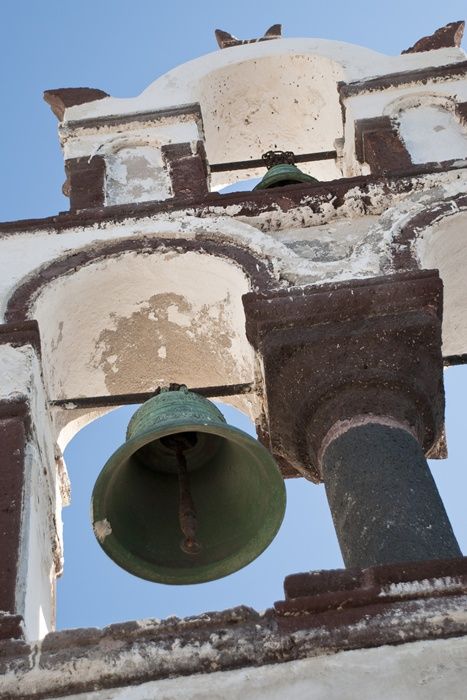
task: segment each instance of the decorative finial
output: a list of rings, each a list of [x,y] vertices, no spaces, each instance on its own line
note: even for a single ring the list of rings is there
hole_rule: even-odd
[[[416,42],[413,46],[401,52],[403,54],[421,52],[452,47],[459,47],[463,37],[465,21],[456,21],[448,24],[438,29],[431,35],[423,37]]]
[[[222,49],[240,45],[281,38],[282,26],[281,24],[274,24],[268,29],[262,37],[258,38],[241,40],[229,33],[219,29],[215,30],[216,39],[220,48]]]

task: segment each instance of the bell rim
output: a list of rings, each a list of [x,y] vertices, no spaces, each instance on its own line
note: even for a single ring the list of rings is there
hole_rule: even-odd
[[[291,186],[296,183],[303,184],[317,184],[320,182],[316,178],[303,172],[294,164],[276,164],[269,169],[260,181],[252,190],[266,190],[271,188],[271,185],[281,181],[285,171],[290,182],[282,185],[284,187]]]
[[[272,468],[269,475],[269,484],[271,488],[271,501],[274,500],[278,516],[275,522],[265,521],[264,526],[241,552],[241,556],[235,553],[221,560],[216,564],[208,564],[198,567],[194,572],[191,568],[184,571],[179,568],[158,565],[158,575],[148,575],[148,561],[133,555],[130,568],[126,563],[128,558],[124,556],[125,549],[112,533],[102,541],[96,538],[102,549],[116,564],[129,573],[143,579],[156,583],[174,585],[192,585],[220,579],[237,572],[252,562],[262,554],[273,541],[281,526],[285,515],[286,505],[286,491],[283,477],[276,462],[270,452],[255,438],[239,428],[226,424],[211,424],[192,422],[183,425],[183,431],[195,431],[208,433],[231,439],[234,434],[243,442],[249,445],[262,459],[266,458]],[[99,490],[98,485],[104,483],[110,469],[127,459],[138,449],[152,441],[156,435],[158,439],[174,432],[180,432],[180,422],[165,423],[163,430],[151,430],[134,437],[124,443],[110,456],[99,474],[94,486],[91,499],[91,517],[93,529],[96,522],[106,520],[105,513],[96,515],[96,503]],[[229,569],[229,562],[237,562],[234,568]],[[258,537],[261,533],[261,546],[257,546]],[[118,557],[120,546],[124,555]]]

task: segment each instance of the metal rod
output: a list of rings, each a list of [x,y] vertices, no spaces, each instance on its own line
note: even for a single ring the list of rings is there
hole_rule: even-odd
[[[180,528],[184,536],[180,546],[183,552],[192,555],[200,554],[201,547],[196,537],[197,527],[197,515],[196,510],[191,493],[186,460],[184,453],[185,446],[179,443],[176,448],[176,453],[179,471],[178,475],[179,479],[179,518]]]
[[[149,399],[160,393],[161,387],[159,387],[151,392],[124,394],[120,394],[91,397],[81,397],[52,400],[48,402],[50,406],[58,407],[70,410],[96,408],[102,408],[143,403]],[[253,390],[253,383],[241,383],[237,384],[190,388],[191,391],[205,397],[214,397],[233,396],[251,393]],[[182,385],[174,384],[168,388],[177,388]]]
[[[212,173],[238,170],[244,170],[262,167],[265,167],[264,161],[260,159],[212,164],[210,164],[210,169]],[[334,160],[337,156],[337,152],[334,150],[314,153],[295,155],[295,163],[313,162],[327,160]]]

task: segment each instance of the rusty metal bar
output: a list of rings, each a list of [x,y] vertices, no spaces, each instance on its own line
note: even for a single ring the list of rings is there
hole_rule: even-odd
[[[265,167],[264,161],[260,159],[212,164],[209,165],[212,173],[221,172],[250,169],[261,167]],[[294,159],[295,163],[313,162],[327,160],[334,160],[337,156],[337,152],[333,150],[314,153],[295,155]]]
[[[50,406],[63,408],[68,410],[102,408],[113,407],[124,405],[140,404],[157,395],[160,391],[161,387],[159,387],[151,392],[120,394],[91,397],[81,397],[52,400],[48,402]],[[214,397],[233,396],[251,393],[253,390],[253,384],[249,383],[190,388],[191,391],[205,397]]]

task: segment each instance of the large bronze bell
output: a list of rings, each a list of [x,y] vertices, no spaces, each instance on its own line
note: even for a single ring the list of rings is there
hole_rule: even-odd
[[[289,151],[268,151],[262,155],[262,159],[265,165],[268,169],[262,180],[252,189],[259,190],[280,187],[292,184],[309,183],[318,183],[319,181],[315,178],[302,172],[294,163],[295,157],[293,152]]]
[[[236,571],[255,559],[270,544],[282,522],[286,501],[283,479],[270,453],[256,440],[243,431],[228,425],[215,404],[183,387],[175,391],[164,391],[144,403],[136,412],[128,425],[126,441],[110,458],[97,479],[92,496],[92,520],[95,534],[104,551],[118,564],[132,574],[152,581],[169,584],[194,584],[220,578]]]

